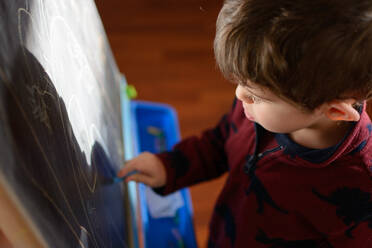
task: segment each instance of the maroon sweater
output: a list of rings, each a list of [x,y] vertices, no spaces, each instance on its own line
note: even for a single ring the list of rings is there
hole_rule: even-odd
[[[372,248],[372,124],[364,108],[360,109],[361,119],[355,123],[343,140],[336,146],[325,149],[310,149],[296,144],[285,134],[272,133],[245,118],[241,102],[236,100],[231,111],[225,115],[215,128],[204,132],[201,137],[190,137],[177,144],[172,151],[157,155],[166,166],[167,182],[166,187],[155,189],[158,193],[167,194],[187,186],[217,177],[226,172],[230,173],[216,204],[210,226],[210,235],[208,247],[290,248],[330,247],[339,248]]]

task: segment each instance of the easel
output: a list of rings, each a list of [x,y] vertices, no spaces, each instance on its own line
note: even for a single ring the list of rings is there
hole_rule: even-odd
[[[24,210],[19,206],[21,206],[15,196],[10,189],[6,184],[5,180],[1,174],[0,177],[0,243],[1,248],[22,248],[26,247],[31,248],[40,248],[47,247],[44,241],[41,236],[36,230],[27,216]]]

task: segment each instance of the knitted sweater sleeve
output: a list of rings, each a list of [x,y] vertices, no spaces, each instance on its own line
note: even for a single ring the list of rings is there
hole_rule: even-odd
[[[225,151],[225,142],[229,134],[231,118],[235,108],[236,99],[230,112],[224,115],[217,125],[213,128],[204,131],[200,137],[194,136],[185,139],[176,144],[171,151],[161,153],[157,155],[163,163],[166,170],[167,182],[165,187],[153,189],[158,193],[164,195],[171,193],[181,188],[185,187],[220,176],[221,175],[228,170],[227,161],[227,157]]]

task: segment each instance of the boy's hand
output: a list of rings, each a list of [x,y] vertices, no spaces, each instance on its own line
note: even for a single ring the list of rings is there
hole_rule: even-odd
[[[130,172],[135,170],[139,172],[129,177],[126,180],[126,182],[132,181],[141,182],[153,188],[165,186],[166,182],[166,173],[165,168],[162,162],[154,155],[148,152],[143,152],[138,156],[126,162],[125,167],[118,172],[118,177],[122,177],[126,175]]]

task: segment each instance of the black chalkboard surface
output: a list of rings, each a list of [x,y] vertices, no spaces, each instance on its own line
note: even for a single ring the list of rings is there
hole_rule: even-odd
[[[14,198],[14,206],[20,209],[45,247],[128,247],[128,237],[127,232],[130,227],[125,214],[125,186],[103,184],[100,178],[113,176],[123,162],[123,150],[119,87],[120,75],[113,58],[98,14],[93,0],[1,0],[0,5],[0,184]],[[7,223],[2,223],[2,227],[6,227]]]

